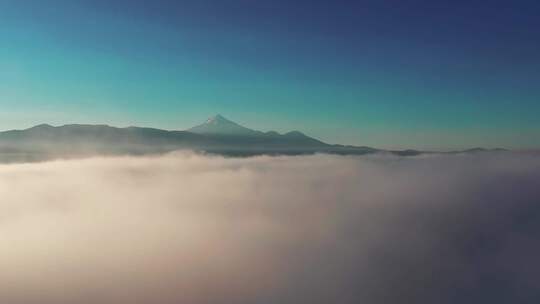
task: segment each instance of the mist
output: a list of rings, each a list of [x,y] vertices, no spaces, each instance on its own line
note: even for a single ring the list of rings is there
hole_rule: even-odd
[[[399,158],[395,156],[335,156],[327,155],[233,158],[187,153],[173,153],[161,156],[87,158],[83,160],[61,160],[38,163],[0,165],[0,302],[13,304],[102,303],[181,303],[185,304],[270,303],[531,303],[540,300],[540,269],[537,259],[540,253],[540,156],[504,153]]]

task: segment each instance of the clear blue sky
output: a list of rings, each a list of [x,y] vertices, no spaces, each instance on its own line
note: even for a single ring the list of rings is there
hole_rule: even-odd
[[[24,128],[40,123],[104,123],[119,126],[137,125],[183,130],[217,113],[254,129],[285,131],[296,129],[329,142],[367,145],[384,148],[452,149],[476,146],[518,148],[540,148],[540,1],[440,1],[436,0],[298,1],[201,0],[177,1],[101,1],[55,0],[25,1],[0,0],[0,129]]]

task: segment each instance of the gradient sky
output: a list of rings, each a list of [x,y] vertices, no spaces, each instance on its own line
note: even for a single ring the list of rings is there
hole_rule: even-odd
[[[540,1],[450,1],[424,0],[290,1],[218,0],[160,1],[0,0],[0,129],[24,128],[44,122],[56,125],[70,123],[103,123],[119,126],[137,125],[173,129],[186,129],[217,113],[254,129],[285,131],[296,129],[329,142],[367,145],[384,148],[452,149],[478,146],[526,149],[540,146]]]

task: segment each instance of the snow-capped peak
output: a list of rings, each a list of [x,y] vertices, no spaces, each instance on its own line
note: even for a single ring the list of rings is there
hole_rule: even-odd
[[[239,135],[258,135],[260,132],[246,128],[234,122],[227,119],[221,115],[218,114],[207,119],[205,123],[194,127],[188,130],[189,131],[194,133],[209,134]]]
[[[226,118],[219,114],[216,115],[211,117],[207,119],[206,124],[212,124],[223,123],[232,122],[226,119]]]

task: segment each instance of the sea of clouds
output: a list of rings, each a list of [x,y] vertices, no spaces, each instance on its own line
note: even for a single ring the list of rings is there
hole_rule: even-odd
[[[413,157],[372,156],[352,157],[323,155],[280,157],[227,158],[186,153],[173,153],[166,156],[93,158],[82,160],[62,160],[39,163],[0,165],[0,303],[19,304],[150,303],[154,304],[303,303],[538,303],[540,295],[540,156],[506,153]]]

